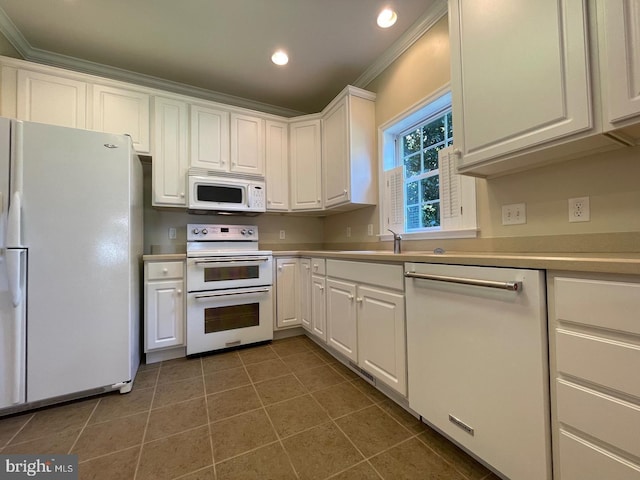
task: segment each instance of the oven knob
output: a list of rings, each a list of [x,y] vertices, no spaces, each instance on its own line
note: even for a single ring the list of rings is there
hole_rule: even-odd
[[[248,230],[248,235],[253,235],[254,231],[251,229]]]
[[[247,234],[247,230],[246,229],[242,229],[241,232],[242,235],[246,235]]]
[[[204,229],[200,232],[204,235],[206,235],[208,232],[208,230],[206,229]]]
[[[198,234],[199,233],[199,229],[198,228],[194,228],[192,232],[195,234]]]

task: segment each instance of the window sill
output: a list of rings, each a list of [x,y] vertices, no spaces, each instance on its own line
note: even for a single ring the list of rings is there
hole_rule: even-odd
[[[466,229],[462,230],[455,230],[437,231],[427,232],[401,233],[401,235],[403,240],[420,240],[443,239],[477,238],[479,230],[477,229]],[[380,241],[393,241],[393,234],[383,234],[379,236]]]

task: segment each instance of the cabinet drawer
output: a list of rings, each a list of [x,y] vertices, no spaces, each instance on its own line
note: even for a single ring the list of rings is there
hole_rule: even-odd
[[[640,309],[640,284],[597,280],[566,278],[555,278],[555,298],[556,318],[561,321],[568,321],[593,326],[640,334],[640,321],[637,316]]]
[[[632,344],[560,329],[556,333],[556,361],[558,371],[596,383],[640,398],[640,381],[638,381],[638,373],[640,369],[640,346]]]
[[[175,278],[182,278],[183,276],[184,262],[154,262],[147,264],[147,280],[153,280]]]
[[[311,261],[311,268],[312,274],[321,275],[325,275],[326,273],[326,266],[325,259],[323,258],[312,258]]]
[[[557,380],[557,402],[558,420],[577,429],[640,458],[640,407],[580,386],[561,380]]]
[[[403,266],[387,264],[346,261],[327,259],[327,276],[337,278],[403,291],[404,285]]]
[[[633,464],[571,434],[567,432],[561,431],[559,444],[560,454],[560,470],[562,480],[636,480],[640,478],[640,466]]]

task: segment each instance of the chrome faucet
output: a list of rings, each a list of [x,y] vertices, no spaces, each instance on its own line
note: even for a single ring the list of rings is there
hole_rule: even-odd
[[[402,236],[393,231],[389,229],[388,230],[393,234],[394,246],[394,254],[400,254],[401,252],[401,246]]]

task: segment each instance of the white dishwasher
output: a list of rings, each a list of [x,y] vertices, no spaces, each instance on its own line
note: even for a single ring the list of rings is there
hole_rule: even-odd
[[[410,407],[422,416],[424,420],[508,478],[514,480],[542,480],[551,478],[548,352],[544,272],[536,270],[415,263],[405,263],[408,373],[408,397]]]

